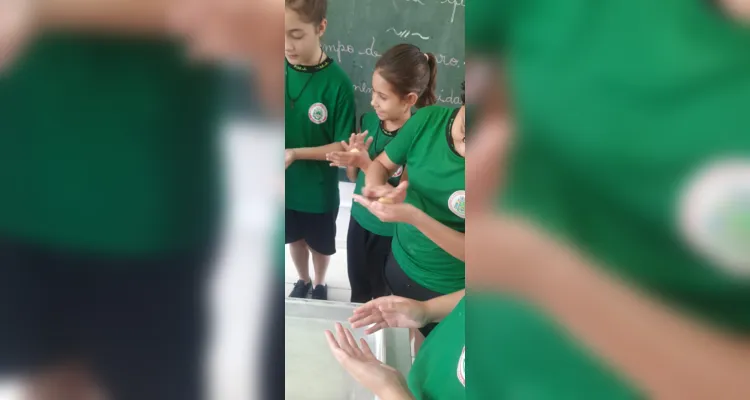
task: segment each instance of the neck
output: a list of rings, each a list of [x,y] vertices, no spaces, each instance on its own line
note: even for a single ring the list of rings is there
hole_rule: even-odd
[[[316,66],[326,58],[324,53],[322,49],[322,47],[320,47],[318,51],[317,53],[316,51],[314,58],[309,60],[306,60],[300,63],[300,65],[307,66]]]
[[[411,116],[411,110],[406,110],[408,111],[397,119],[393,120],[384,120],[384,127],[389,131],[393,131],[401,128]]]

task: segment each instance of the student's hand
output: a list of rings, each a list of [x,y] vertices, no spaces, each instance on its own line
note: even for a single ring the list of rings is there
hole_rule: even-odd
[[[387,184],[379,186],[366,186],[362,188],[362,196],[369,200],[378,201],[388,204],[396,204],[404,202],[405,200],[408,187],[408,181],[402,181],[397,187]]]
[[[0,73],[7,69],[11,64],[21,53],[24,48],[28,43],[36,30],[36,14],[35,1],[27,0],[0,0]]]
[[[402,374],[395,369],[377,360],[365,340],[360,341],[361,347],[357,343],[350,331],[337,323],[336,328],[338,340],[330,330],[325,332],[331,352],[339,363],[356,381],[382,399],[405,400],[413,398]]]
[[[742,20],[746,22],[750,22],[750,0],[719,0],[718,4],[721,4],[728,13],[738,19]]]
[[[285,152],[285,169],[287,169],[296,159],[295,153],[293,149],[286,149]]]
[[[371,161],[368,151],[373,139],[372,137],[365,139],[368,133],[367,131],[362,133],[352,133],[348,141],[341,141],[344,151],[327,153],[326,158],[332,167],[356,167],[365,170]]]
[[[347,151],[351,150],[356,149],[360,151],[368,152],[369,148],[373,141],[373,137],[368,137],[369,131],[365,131],[360,133],[351,133],[348,143],[342,142],[342,144]]]
[[[422,328],[430,322],[428,317],[426,305],[423,302],[397,296],[388,296],[375,299],[361,306],[354,310],[354,315],[348,319],[354,329],[372,325],[364,331],[367,335],[371,334],[386,328]]]
[[[384,222],[400,222],[409,224],[413,224],[414,219],[418,217],[423,211],[410,204],[404,202],[408,185],[408,181],[400,183],[398,187],[394,188],[386,193],[385,196],[381,197],[376,200],[360,195],[354,195],[353,200],[367,208],[370,212]]]
[[[283,61],[280,65],[280,52],[284,45],[284,7],[279,0],[174,0],[174,5],[170,11],[169,24],[171,31],[184,39],[190,52],[195,58],[216,61],[241,63],[251,69],[264,104],[272,110],[281,110],[284,102],[284,80]]]

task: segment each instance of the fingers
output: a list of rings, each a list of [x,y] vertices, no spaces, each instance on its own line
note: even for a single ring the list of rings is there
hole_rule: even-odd
[[[336,359],[341,363],[349,356],[340,346],[337,340],[332,332],[326,329],[325,334],[330,349]]]
[[[363,196],[359,195],[353,195],[353,200],[360,204],[369,209],[373,201]]]
[[[369,360],[377,360],[367,342],[365,339],[360,339],[361,348],[361,352],[364,357]]]
[[[365,329],[365,333],[366,335],[370,335],[375,333],[386,328],[390,327],[388,323],[384,320],[382,321],[377,323]]]
[[[409,185],[408,181],[403,181],[399,183],[400,184],[384,197],[391,200],[391,203],[395,202],[399,202],[403,201],[405,197],[404,195],[407,190]]]
[[[368,150],[373,141],[373,137],[369,137],[365,142],[365,148]]]

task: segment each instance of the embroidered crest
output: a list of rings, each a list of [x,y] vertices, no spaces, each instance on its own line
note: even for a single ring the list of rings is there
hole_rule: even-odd
[[[320,103],[316,103],[311,105],[308,111],[309,120],[316,124],[320,124],[324,123],[327,119],[328,114],[327,109],[324,104]]]
[[[750,159],[733,159],[719,161],[708,165],[692,177],[682,194],[679,207],[679,220],[682,233],[689,244],[699,253],[729,274],[750,279]]]
[[[460,217],[465,219],[465,190],[460,190],[453,193],[450,197],[448,201],[448,206],[451,211],[456,215]]]

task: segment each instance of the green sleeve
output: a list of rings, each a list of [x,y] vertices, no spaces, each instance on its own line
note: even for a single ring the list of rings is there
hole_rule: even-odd
[[[499,53],[504,46],[504,38],[511,10],[513,0],[472,0],[467,7],[465,29],[466,36],[465,41],[467,54],[486,54]]]
[[[347,85],[340,96],[336,105],[334,127],[334,142],[348,141],[351,134],[355,132],[356,124],[356,114],[353,89],[351,85]]]
[[[405,165],[407,160],[408,154],[414,142],[419,130],[419,128],[422,124],[415,121],[416,117],[412,117],[400,130],[396,137],[385,147],[384,151],[388,157],[394,164],[401,165]]]

